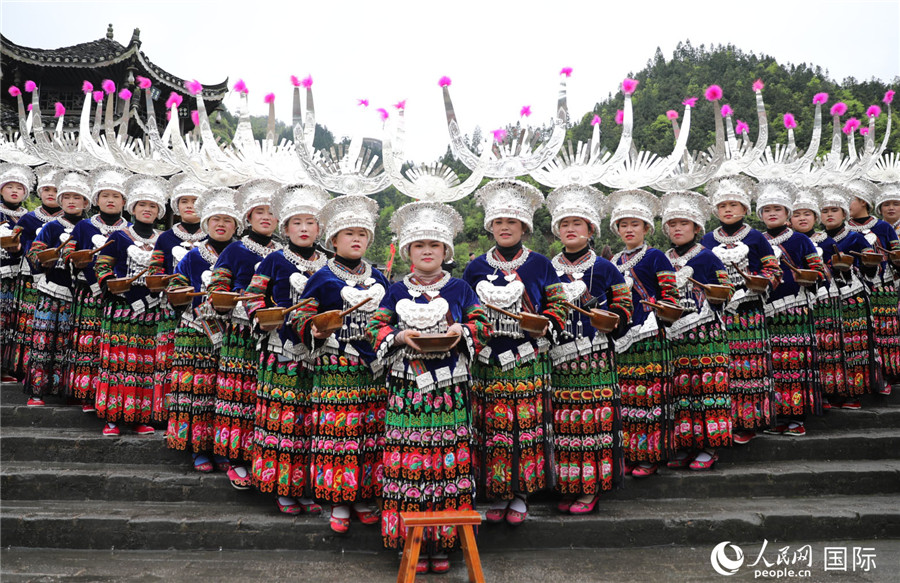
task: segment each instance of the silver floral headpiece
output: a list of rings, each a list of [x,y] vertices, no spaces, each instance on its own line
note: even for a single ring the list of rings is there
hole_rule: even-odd
[[[681,219],[688,220],[699,226],[701,236],[705,231],[705,224],[711,213],[711,206],[707,197],[693,191],[671,191],[665,193],[662,197],[659,204],[664,233],[668,234],[668,221],[675,219]]]
[[[317,185],[307,184],[292,184],[280,187],[274,194],[272,207],[274,214],[279,217],[280,228],[284,231],[290,218],[297,215],[305,214],[314,216],[318,220],[323,207],[331,198],[327,191]]]
[[[397,238],[401,256],[405,260],[409,260],[409,247],[414,241],[429,240],[439,241],[447,247],[444,262],[452,261],[454,253],[454,239],[463,229],[463,220],[459,213],[451,207],[443,203],[424,201],[417,201],[404,205],[395,211],[390,222],[390,228]]]
[[[874,210],[875,200],[879,192],[878,187],[873,183],[867,180],[861,179],[855,179],[845,183],[852,195],[866,202],[870,211]]]
[[[147,175],[135,174],[126,181],[124,186],[126,203],[126,209],[129,214],[133,215],[136,204],[141,201],[150,202],[154,203],[158,206],[157,220],[161,220],[165,216],[166,210],[166,204],[168,197],[168,185],[166,181],[160,177]]]
[[[50,187],[57,188],[59,182],[63,174],[63,170],[59,168],[49,165],[44,165],[37,168],[35,172],[37,179],[36,191],[39,195],[41,189],[45,187]]]
[[[718,204],[728,201],[733,201],[738,202],[743,205],[748,213],[751,211],[751,195],[754,184],[752,180],[744,176],[738,175],[733,175],[714,178],[706,187],[706,194],[709,198],[712,210],[714,211]]]
[[[785,180],[777,179],[766,179],[755,185],[753,192],[756,202],[756,214],[762,220],[762,208],[768,205],[779,205],[785,207],[789,219],[794,209],[793,204],[797,194],[797,188],[791,183]]]
[[[57,188],[58,198],[65,193],[74,193],[80,195],[90,202],[91,198],[90,180],[88,175],[79,171],[67,171],[61,178]]]
[[[11,182],[15,182],[20,184],[25,188],[26,196],[33,190],[35,183],[35,175],[33,170],[29,167],[21,164],[8,163],[0,164],[0,188]]]
[[[90,196],[91,204],[95,206],[98,204],[98,199],[99,193],[103,190],[111,190],[120,193],[127,202],[126,191],[126,183],[134,174],[122,168],[111,166],[102,166],[97,168],[90,173],[91,186],[90,191]]]
[[[605,205],[604,195],[598,190],[588,185],[568,184],[553,191],[547,196],[546,205],[551,215],[551,231],[556,237],[560,237],[559,226],[562,220],[566,218],[577,217],[583,219],[593,226],[595,235],[599,233],[601,226],[601,220]]]
[[[659,212],[659,199],[650,192],[640,189],[614,191],[608,198],[606,205],[610,213],[610,227],[613,232],[617,233],[617,222],[626,218],[633,218],[643,220],[649,227],[649,234],[654,233],[654,218]]]
[[[893,201],[900,202],[900,182],[889,183],[881,184],[879,188],[879,193],[875,200],[875,211],[881,213],[880,208],[882,204],[887,201]]]
[[[850,217],[850,199],[854,196],[853,192],[843,186],[834,184],[819,187],[817,191],[820,205],[820,209],[835,207],[841,208],[845,214],[845,220]]]
[[[249,228],[248,216],[255,207],[262,206],[269,206],[274,215],[276,210],[273,205],[273,196],[280,186],[277,182],[265,179],[254,179],[241,186],[238,191],[241,195],[241,211],[243,219],[242,222],[244,228]]]
[[[818,220],[821,213],[820,210],[820,202],[818,193],[812,187],[799,187],[793,202],[793,208],[794,212],[801,210],[808,210],[813,212]]]
[[[374,233],[378,217],[379,207],[376,201],[364,195],[345,195],[333,198],[324,205],[319,216],[319,220],[325,231],[324,245],[329,249],[333,249],[332,238],[343,229],[354,228],[362,228],[368,231],[370,245],[374,237]]]
[[[208,222],[211,217],[217,215],[225,215],[233,218],[236,225],[236,234],[242,233],[242,216],[240,210],[242,199],[241,194],[233,189],[225,187],[214,187],[203,192],[199,197],[195,205],[196,210],[201,218],[201,228],[203,232],[209,234]]]
[[[168,182],[169,190],[169,204],[173,211],[177,214],[179,199],[186,196],[199,197],[207,188],[203,185],[192,176],[187,174],[181,173],[170,178]]]
[[[501,179],[490,182],[475,193],[476,203],[485,210],[484,227],[488,232],[494,219],[504,217],[520,220],[527,228],[529,232],[533,232],[533,214],[543,203],[543,196],[539,190],[532,185],[513,179]]]

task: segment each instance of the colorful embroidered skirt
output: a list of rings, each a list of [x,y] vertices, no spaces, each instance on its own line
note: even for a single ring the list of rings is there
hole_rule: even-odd
[[[3,365],[4,369],[19,377],[24,377],[30,362],[30,355],[34,332],[33,321],[39,297],[39,293],[31,275],[19,275],[15,290],[15,320],[13,338],[11,344],[4,344],[3,353],[4,360]]]
[[[283,496],[305,497],[310,494],[309,473],[310,450],[309,437],[312,426],[309,404],[309,392],[312,385],[312,373],[306,362],[293,360],[266,350],[261,353],[257,388],[251,471],[252,484],[261,492],[273,492]]]
[[[873,328],[875,345],[880,357],[884,380],[889,383],[900,379],[900,319],[898,319],[897,292],[893,284],[875,288],[870,296],[873,318]]]
[[[228,323],[223,334],[216,381],[216,389],[214,427],[214,452],[233,461],[251,461],[251,453],[255,410],[259,354],[256,349],[256,341],[252,336],[250,326],[233,322]]]
[[[312,424],[310,435],[311,471],[314,497],[334,504],[349,504],[373,499],[380,496],[382,491],[385,406],[388,397],[383,378],[374,378],[369,367],[354,357],[328,354],[315,359],[310,397]]]
[[[723,315],[731,358],[729,373],[729,381],[732,398],[732,411],[733,431],[752,431],[765,429],[774,423],[775,407],[774,386],[771,367],[771,348],[762,303],[757,300],[745,302],[739,306],[736,313],[726,311]]]
[[[551,439],[552,409],[549,401],[550,381],[550,364],[547,355],[543,354],[505,371],[499,366],[477,362],[472,365],[472,412],[475,447],[475,471],[479,489],[488,500],[511,500],[515,493],[529,494],[543,489],[553,482],[552,443]]]
[[[682,337],[671,341],[673,356],[673,396],[672,401],[673,429],[672,442],[673,450],[688,450],[711,449],[730,446],[732,442],[732,399],[729,387],[730,352],[723,324],[717,320],[702,324],[683,333]]]
[[[110,423],[123,423],[148,424],[152,419],[152,406],[156,324],[156,316],[151,310],[136,314],[129,303],[117,296],[104,306],[101,327],[100,368],[95,403],[98,416]]]
[[[842,326],[841,305],[840,298],[833,293],[827,296],[820,296],[815,303],[813,310],[813,319],[818,357],[819,378],[824,396],[835,394],[843,390],[847,379],[844,363],[844,358],[841,331]]]
[[[874,344],[870,340],[871,311],[868,300],[864,292],[861,290],[841,300],[841,330],[843,349],[843,364],[847,382],[834,387],[834,392],[827,395],[838,399],[855,398],[860,395],[872,392],[874,386],[873,371],[875,364]]]
[[[670,370],[671,348],[660,330],[655,336],[636,342],[624,353],[617,355],[617,364],[622,407],[623,441],[625,459],[630,463],[643,462],[655,463],[666,460],[670,446],[668,424],[665,407],[671,388]]]
[[[83,284],[76,284],[73,306],[73,320],[72,347],[69,358],[69,380],[74,397],[93,403],[96,397],[96,392],[100,379],[100,363],[101,323],[103,312],[101,297],[95,297],[88,286]]]
[[[15,286],[16,278],[12,277],[0,277],[0,344],[2,344],[2,363],[5,370],[11,361],[12,354],[6,352],[12,348],[14,340],[15,320],[16,305],[15,302]]]
[[[164,296],[161,303],[154,311],[157,319],[156,345],[153,398],[153,421],[165,421],[169,418],[166,409],[167,396],[171,390],[170,375],[174,353],[174,341],[177,324],[175,311]]]
[[[819,381],[818,360],[816,354],[816,338],[812,318],[812,309],[804,305],[787,308],[773,315],[768,325],[772,350],[772,362],[776,407],[776,414],[780,416],[802,417],[811,414],[822,415],[822,390]]]
[[[595,494],[621,487],[624,461],[621,439],[621,406],[615,359],[612,349],[598,349],[593,352],[552,366],[552,383],[553,438],[557,479],[556,491],[569,495],[584,495]]]
[[[210,453],[213,449],[213,429],[214,407],[218,366],[218,353],[206,334],[187,326],[181,326],[176,330],[170,380],[172,389],[167,398],[168,424],[166,434],[166,441],[169,448],[179,450],[189,450],[193,453]]]
[[[384,545],[388,548],[403,548],[406,531],[400,524],[400,512],[408,511],[472,510],[474,502],[474,481],[470,445],[471,429],[466,395],[468,386],[459,383],[422,392],[415,382],[391,376],[388,380],[388,400],[385,428],[382,533]],[[432,554],[440,553],[459,545],[456,527],[428,528],[424,534],[425,552]]]
[[[51,394],[66,395],[68,390],[67,375],[67,357],[71,344],[71,317],[72,303],[40,292],[33,324],[34,333],[32,344],[29,369],[27,375],[28,381],[25,385],[25,392],[40,396]]]

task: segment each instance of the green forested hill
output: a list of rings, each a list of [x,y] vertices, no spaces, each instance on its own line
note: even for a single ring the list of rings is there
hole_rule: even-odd
[[[779,63],[775,57],[744,52],[734,46],[695,47],[688,41],[679,44],[671,57],[667,59],[659,49],[643,69],[628,75],[641,82],[633,96],[634,116],[634,139],[638,147],[664,156],[671,152],[674,142],[672,127],[665,114],[671,108],[683,115],[682,100],[691,96],[699,98],[692,114],[689,150],[705,149],[714,142],[714,106],[703,98],[704,89],[713,83],[721,86],[724,94],[721,104],[730,104],[736,117],[750,124],[750,137],[755,139],[758,130],[752,84],[759,78],[766,84],[763,92],[769,123],[769,144],[786,142],[787,133],[782,122],[784,113],[792,112],[798,124],[795,134],[799,148],[805,148],[811,137],[814,112],[812,98],[816,93],[825,92],[831,97],[823,110],[823,121],[830,122],[828,111],[835,102],[842,101],[849,107],[844,120],[852,116],[866,122],[865,111],[872,104],[880,104],[885,91],[900,84],[900,79],[859,81],[851,77],[839,82],[831,79],[820,65]],[[596,104],[590,112],[571,112],[568,140],[590,140],[592,128],[590,122],[595,114],[602,117],[601,143],[612,151],[618,142],[621,130],[613,121],[617,110],[623,107],[624,95],[618,90]],[[491,247],[491,240],[483,228],[483,214],[472,197],[453,203],[465,219],[465,231],[456,247],[457,260],[464,265],[470,251],[480,253]],[[375,196],[381,204],[381,216],[375,243],[368,256],[378,264],[386,263],[389,254],[390,234],[387,226],[392,212],[410,200],[393,188]],[[535,232],[528,245],[546,255],[558,252],[561,246],[550,234],[548,213],[542,208],[535,218]],[[598,250],[607,243],[615,250],[622,248],[606,224],[595,244]],[[900,151],[900,117],[895,110],[889,151]],[[463,180],[470,172],[448,153],[440,160],[455,170]],[[315,147],[327,147],[335,139],[326,128],[318,128]],[[259,139],[265,135],[265,118],[254,118],[254,132]],[[832,132],[825,130],[820,145],[821,154],[830,149]],[[887,122],[883,113],[876,123],[876,137],[880,140]],[[667,248],[662,233],[658,228],[650,243]],[[234,128],[234,118],[225,111],[222,121],[223,128]],[[278,133],[290,139],[291,130],[279,122]],[[407,267],[398,263],[394,273],[404,273]],[[550,190],[540,186],[545,195]]]

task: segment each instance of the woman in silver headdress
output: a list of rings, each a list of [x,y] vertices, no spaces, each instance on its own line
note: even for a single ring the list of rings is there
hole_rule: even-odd
[[[553,436],[557,481],[555,489],[564,496],[558,505],[560,511],[584,515],[593,510],[601,493],[621,487],[624,475],[623,450],[621,440],[621,406],[612,333],[595,329],[591,318],[573,309],[569,313],[558,344],[551,349],[552,379]],[[595,307],[617,314],[620,330],[626,329],[634,308],[630,292],[621,273],[606,259],[597,256],[589,242],[598,234],[604,205],[603,195],[591,186],[567,185],[554,190],[548,197],[547,206],[551,216],[551,230],[565,246],[551,261],[562,282],[567,301],[580,308]]]
[[[476,200],[485,210],[484,228],[494,236],[495,246],[469,263],[462,277],[476,292],[493,325],[491,339],[472,367],[473,382],[472,397],[477,459],[475,468],[480,488],[491,504],[486,514],[487,521],[520,524],[527,516],[527,496],[553,483],[551,428],[549,341],[564,328],[567,311],[562,285],[549,259],[523,246],[521,238],[533,230],[533,214],[543,203],[543,195],[534,187],[518,180],[503,179],[493,181],[476,192]],[[547,318],[541,330],[523,331],[518,321],[509,315],[536,314]]]
[[[411,260],[413,271],[390,287],[368,327],[369,338],[387,372],[388,401],[385,428],[382,538],[387,548],[402,548],[407,532],[400,522],[400,511],[472,510],[475,492],[471,450],[471,422],[468,405],[469,363],[490,338],[490,323],[474,292],[465,281],[452,277],[441,266],[453,259],[453,239],[462,230],[463,220],[450,206],[435,202],[413,202],[399,208],[392,216],[391,228],[398,240],[401,257]],[[456,528],[446,529],[426,529],[425,536],[426,547],[416,572],[428,570],[440,573],[450,570],[446,552],[460,545]],[[436,349],[419,346],[421,336],[453,335],[456,341]]]

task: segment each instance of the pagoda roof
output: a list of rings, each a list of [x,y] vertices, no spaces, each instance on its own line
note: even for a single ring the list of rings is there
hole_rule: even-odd
[[[27,47],[16,44],[4,35],[0,33],[0,55],[5,58],[17,61],[24,64],[40,67],[57,67],[67,72],[71,71],[71,75],[79,78],[71,80],[80,85],[87,71],[75,71],[81,69],[116,68],[137,63],[137,68],[157,86],[165,86],[172,90],[185,93],[185,80],[170,73],[151,62],[141,50],[140,29],[136,27],[128,45],[124,46],[113,39],[111,24],[105,38],[56,49],[43,49]],[[227,92],[227,79],[217,84],[203,84],[202,97],[206,100],[221,101]]]

